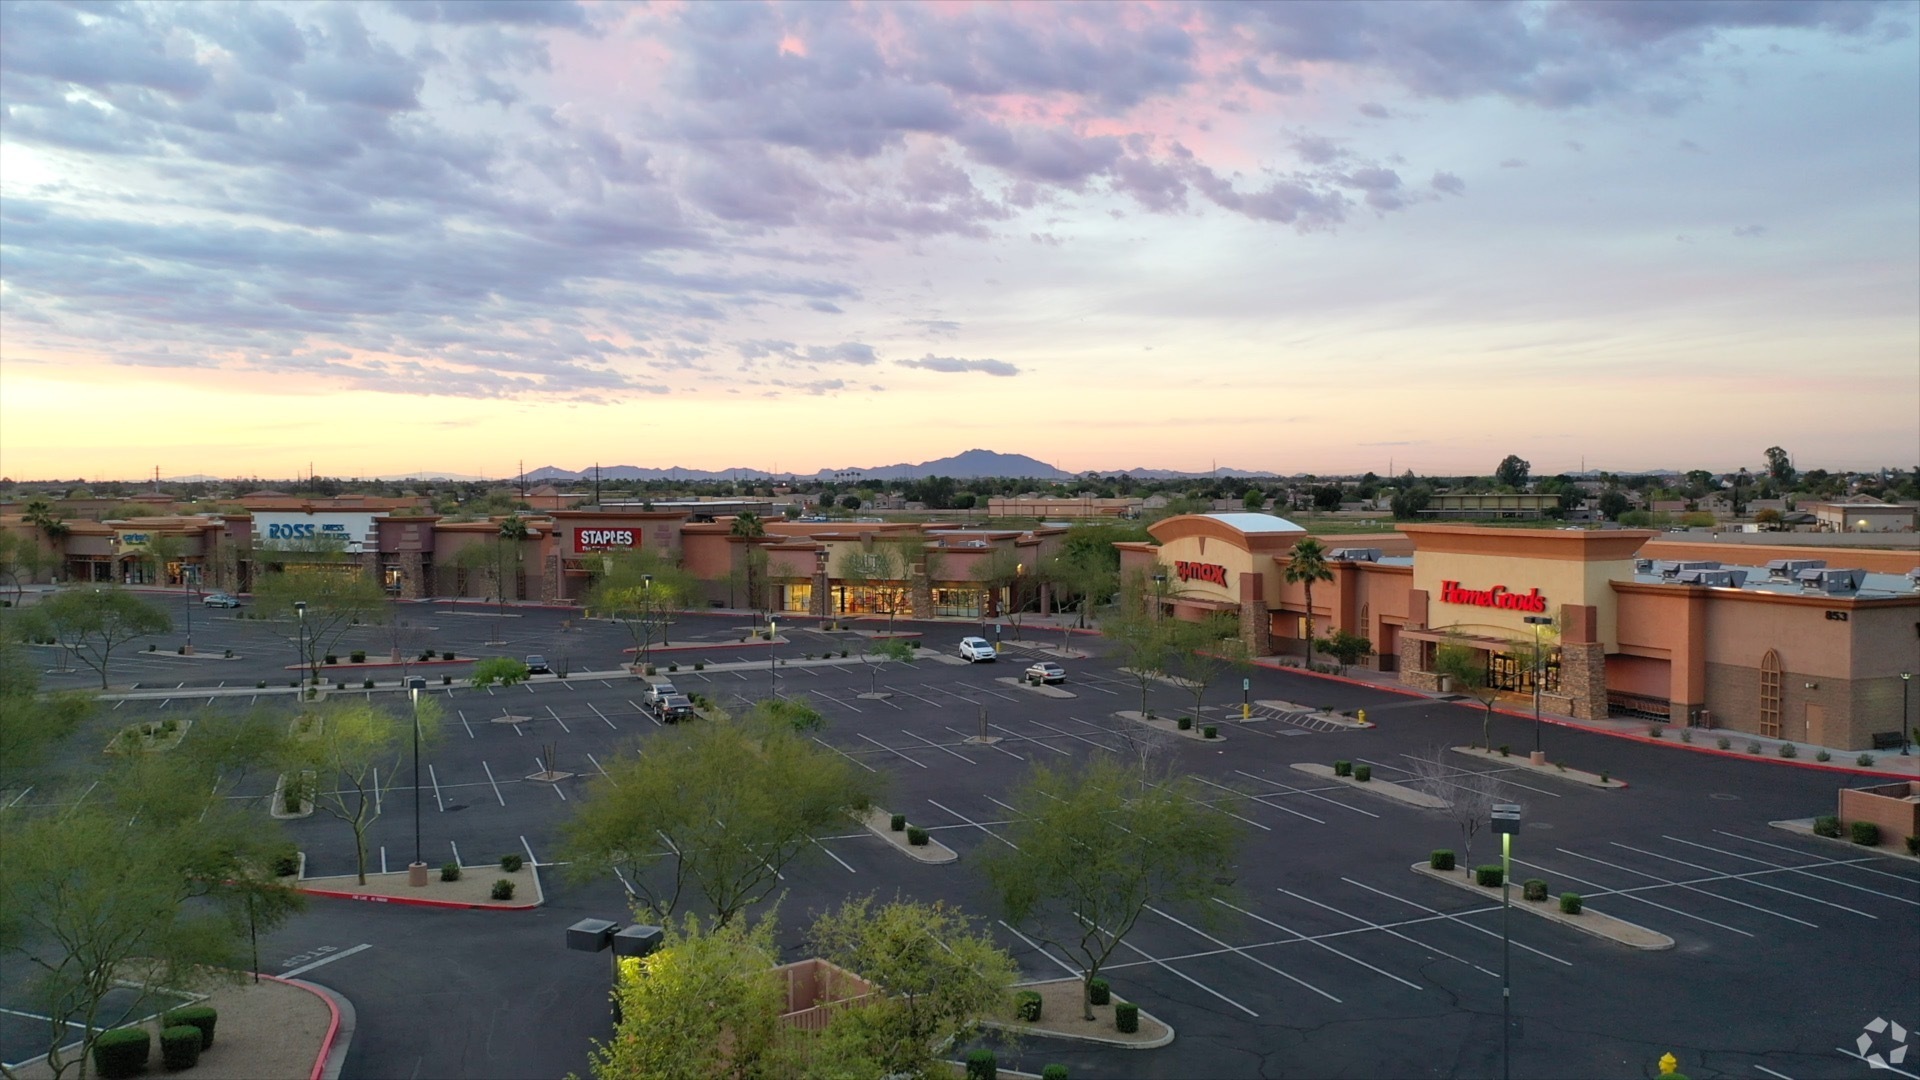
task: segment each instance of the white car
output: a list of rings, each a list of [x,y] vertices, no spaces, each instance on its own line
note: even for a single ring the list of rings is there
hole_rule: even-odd
[[[650,683],[645,693],[644,704],[649,709],[657,708],[663,698],[680,693],[670,681],[662,680]]]
[[[1025,677],[1030,683],[1039,684],[1055,684],[1064,682],[1066,675],[1064,668],[1058,664],[1047,660],[1033,664],[1025,670]]]
[[[959,655],[970,663],[982,661],[993,661],[997,659],[997,652],[993,644],[981,637],[967,637],[962,639],[959,648]]]

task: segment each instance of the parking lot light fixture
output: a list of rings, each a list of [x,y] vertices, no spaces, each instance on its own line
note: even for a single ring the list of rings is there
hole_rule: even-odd
[[[1535,748],[1536,753],[1543,752],[1542,742],[1541,699],[1544,664],[1540,644],[1540,626],[1551,625],[1553,621],[1551,617],[1535,615],[1524,616],[1524,622],[1533,627],[1534,633],[1533,666],[1533,696],[1536,742]]]
[[[306,601],[294,601],[294,606],[299,622],[297,645],[297,668],[301,663],[308,667],[308,682],[317,681],[317,673],[313,670],[312,659],[307,651],[305,624],[305,617],[307,606]]]
[[[415,845],[415,858],[409,867],[409,886],[419,887],[426,885],[428,880],[427,869],[422,853],[421,831],[420,742],[420,729],[418,706],[421,691],[426,687],[425,677],[409,676],[406,681],[412,708],[413,744],[413,798]]]
[[[1502,988],[1503,1020],[1503,1079],[1511,1079],[1511,993],[1510,974],[1511,945],[1510,932],[1511,840],[1520,828],[1521,806],[1510,803],[1495,803],[1491,811],[1492,830],[1501,837],[1502,896],[1503,918],[1502,935],[1503,949]]]
[[[652,578],[652,574],[642,574],[643,587],[642,616],[645,633],[643,644],[642,662],[643,668],[650,660],[651,641],[653,630],[652,620],[653,616],[650,601],[650,593]]]
[[[1902,672],[1900,676],[1902,683],[1902,699],[1901,722],[1902,739],[1901,756],[1908,756],[1913,728],[1909,719],[1908,696],[1912,676],[1912,672]]]
[[[769,614],[769,660],[771,693],[774,698],[778,698],[778,684],[777,657],[774,651],[774,647],[777,642],[777,617]]]

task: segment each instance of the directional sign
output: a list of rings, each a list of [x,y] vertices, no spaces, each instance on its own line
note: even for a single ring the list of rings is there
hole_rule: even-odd
[[[1518,804],[1500,803],[1493,805],[1491,813],[1493,832],[1497,834],[1513,835],[1518,833],[1520,820],[1521,808]]]

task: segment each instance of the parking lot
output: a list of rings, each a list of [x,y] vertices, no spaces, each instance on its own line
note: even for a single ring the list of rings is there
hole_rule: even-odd
[[[1920,866],[1769,829],[1768,821],[1830,811],[1837,778],[1767,763],[1696,756],[1557,728],[1547,735],[1554,758],[1631,780],[1628,790],[1601,790],[1457,755],[1459,768],[1492,771],[1525,814],[1514,848],[1515,874],[1584,894],[1588,906],[1673,937],[1673,951],[1638,952],[1529,915],[1512,915],[1513,1074],[1531,1076],[1651,1075],[1660,1053],[1675,1052],[1689,1076],[1863,1076],[1854,1040],[1876,1015],[1920,1027],[1912,957],[1920,929]],[[1038,1040],[1009,1056],[1031,1070],[1056,1059],[1083,1076],[1487,1076],[1501,1068],[1501,907],[1410,871],[1433,847],[1463,848],[1459,832],[1441,816],[1290,768],[1297,762],[1366,761],[1380,780],[1406,779],[1412,756],[1479,736],[1480,710],[1260,668],[1249,697],[1373,711],[1378,728],[1353,731],[1297,710],[1263,708],[1241,724],[1239,672],[1208,693],[1204,718],[1221,726],[1222,741],[1167,739],[1168,763],[1198,780],[1208,806],[1242,824],[1247,841],[1230,896],[1206,910],[1151,909],[1108,969],[1117,991],[1177,1028],[1176,1042],[1150,1054]],[[540,864],[549,904],[535,913],[430,912],[326,900],[271,936],[268,970],[299,970],[353,999],[361,1019],[346,1075],[548,1076],[585,1067],[588,1037],[606,1035],[604,965],[561,948],[559,929],[581,916],[623,917],[619,882],[571,883],[552,862],[557,827],[613,759],[644,750],[661,727],[639,707],[642,680],[614,673],[630,641],[606,624],[565,625],[569,613],[408,605],[428,612],[436,646],[467,655],[542,653],[569,676],[480,690],[429,680],[448,722],[424,760],[417,793],[408,773],[390,788],[370,836],[373,869],[399,870],[413,858],[412,802],[421,801],[423,859],[481,865],[518,852]],[[741,616],[687,616],[653,658],[677,685],[728,706],[777,693],[807,698],[830,719],[819,741],[886,779],[885,807],[905,814],[961,855],[951,866],[918,865],[854,825],[816,838],[816,851],[784,871],[783,940],[790,949],[807,914],[857,892],[951,900],[987,919],[1031,979],[1073,975],[1063,955],[1030,930],[1001,923],[971,856],[1005,841],[1010,795],[1031,763],[1134,750],[1142,728],[1113,714],[1138,707],[1139,685],[1104,657],[1068,661],[1067,698],[1027,690],[1013,677],[1058,644],[1006,643],[1002,662],[967,666],[950,654],[972,624],[901,624],[927,643],[922,660],[868,667],[859,634],[782,626],[783,644],[740,643]],[[244,621],[205,632],[196,620],[196,646],[227,633],[250,658],[217,679],[179,665],[129,679],[156,693],[116,702],[109,725],[191,708],[292,707],[284,676],[295,655],[278,628]],[[319,815],[289,824],[314,876],[352,872],[354,847],[345,826]],[[1152,704],[1164,714],[1190,710],[1191,694],[1156,684]],[[1529,723],[1496,717],[1495,741],[1531,742]],[[503,1008],[514,1014],[513,1041],[478,1038]],[[1464,865],[1497,859],[1497,844],[1482,832]],[[281,673],[268,692],[247,692],[268,668]],[[552,768],[575,775],[556,783],[531,778]]]

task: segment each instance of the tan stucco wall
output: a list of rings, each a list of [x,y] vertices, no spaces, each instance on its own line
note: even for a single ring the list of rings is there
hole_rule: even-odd
[[[1164,544],[1159,551],[1159,560],[1170,574],[1168,588],[1182,598],[1228,604],[1236,608],[1239,604],[1239,575],[1251,572],[1271,571],[1274,563],[1270,556],[1253,554],[1216,538],[1200,537],[1183,537]],[[1226,587],[1198,580],[1180,581],[1174,571],[1177,561],[1222,565],[1228,570]],[[1270,605],[1277,600],[1276,575],[1270,573],[1265,583]]]
[[[1434,628],[1456,628],[1463,633],[1512,638],[1531,636],[1533,630],[1523,619],[1532,612],[1443,603],[1442,581],[1456,580],[1462,589],[1487,590],[1502,584],[1511,592],[1524,594],[1537,587],[1547,602],[1547,615],[1557,618],[1562,604],[1592,605],[1597,611],[1597,636],[1610,652],[1618,650],[1617,609],[1610,582],[1619,579],[1631,580],[1634,565],[1630,559],[1587,562],[1559,559],[1480,555],[1433,551],[1421,553],[1416,560],[1412,587],[1427,591],[1430,597],[1429,619]]]

